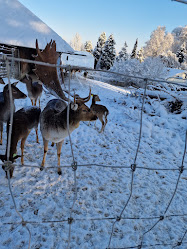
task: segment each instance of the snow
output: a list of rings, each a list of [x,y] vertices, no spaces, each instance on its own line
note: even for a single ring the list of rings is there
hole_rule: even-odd
[[[64,65],[68,65],[81,67],[94,68],[94,58],[92,54],[88,52],[84,51],[75,51],[75,54],[71,54],[67,55],[68,54],[62,54],[61,56],[62,64]]]
[[[130,168],[119,168],[115,166],[131,166],[134,161],[139,135],[142,98],[135,95],[133,88],[125,89],[92,79],[84,79],[78,72],[71,82],[71,91],[76,93],[83,97],[87,96],[90,86],[93,94],[98,94],[101,100],[101,104],[105,105],[109,110],[108,123],[103,134],[99,133],[101,123],[97,120],[95,128],[94,123],[81,122],[79,127],[71,135],[73,146],[74,155],[78,165],[91,165],[89,166],[78,166],[77,173],[77,196],[72,215],[74,220],[71,225],[71,236],[70,249],[107,248],[114,221],[120,214],[130,195],[132,173]],[[139,245],[143,234],[150,229],[164,212],[174,192],[178,177],[184,151],[185,137],[186,128],[185,109],[179,114],[170,113],[166,107],[166,103],[155,99],[146,98],[144,107],[142,136],[139,153],[137,159],[137,167],[148,168],[154,168],[158,170],[145,170],[137,168],[134,173],[133,191],[132,196],[122,216],[124,219],[116,223],[114,227],[114,234],[111,241],[111,248],[122,248]],[[41,133],[39,132],[40,145],[35,143],[35,133],[33,129],[26,141],[25,150],[25,166],[20,166],[20,159],[17,159],[14,175],[11,181],[11,187],[16,202],[17,208],[26,221],[32,221],[34,224],[26,224],[31,232],[31,248],[61,249],[67,248],[69,227],[67,220],[69,217],[74,198],[74,173],[69,165],[73,162],[71,152],[69,138],[65,139],[62,149],[61,159],[62,175],[57,175],[57,161],[56,148],[49,145],[46,161],[45,170],[41,171],[37,166],[41,165],[43,153],[43,147]],[[186,185],[187,173],[185,169],[179,182],[178,188],[164,219],[157,224],[153,229],[144,236],[143,245],[164,244],[175,244],[180,241],[186,230],[186,215],[187,196]],[[28,231],[20,225],[16,224],[12,225],[3,223],[15,223],[21,221],[14,208],[4,171],[0,168],[0,249],[21,248],[28,248],[29,238]],[[15,101],[17,110],[32,105],[29,98]],[[55,97],[43,92],[41,99],[41,108],[43,109],[48,101]],[[4,130],[1,152],[5,152],[6,134]],[[18,82],[17,87],[27,94],[25,84]],[[154,219],[130,219],[134,217],[140,218],[158,217]],[[187,244],[183,244],[177,248],[185,249]],[[161,246],[160,248],[170,249],[171,246]],[[17,147],[20,155],[20,141]],[[65,82],[66,89],[68,86],[68,78]],[[184,167],[186,167],[187,157],[185,157]],[[0,91],[4,87],[0,84]],[[169,169],[177,170],[166,171]]]
[[[0,43],[10,45],[27,47],[31,48],[35,48],[36,39],[38,39],[40,49],[44,49],[47,43],[52,39],[56,41],[57,47],[57,52],[72,52],[74,51],[68,43],[64,40],[55,32],[41,20],[36,16],[29,10],[18,1],[16,0],[0,0],[0,24],[1,22],[0,29]]]

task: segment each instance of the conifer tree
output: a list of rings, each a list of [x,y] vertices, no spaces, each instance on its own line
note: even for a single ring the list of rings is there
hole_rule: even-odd
[[[93,49],[92,42],[90,41],[86,41],[84,45],[84,49],[88,52],[92,53]]]
[[[141,48],[137,53],[137,59],[142,63],[144,60],[143,52],[143,48]]]
[[[137,57],[137,49],[138,43],[138,39],[136,39],[136,43],[135,41],[134,47],[131,54],[130,58],[133,59]]]
[[[94,68],[96,68],[96,66],[101,56],[103,47],[104,47],[107,37],[106,39],[106,33],[104,32],[103,31],[98,39],[97,45],[96,46],[93,52],[93,55],[95,59]]]
[[[121,61],[126,61],[128,58],[127,48],[128,46],[126,42],[125,41],[124,45],[119,53],[119,54],[116,59],[118,61],[123,60]]]
[[[180,66],[182,62],[183,64],[184,60],[184,51],[181,47],[180,51],[177,52],[176,55],[178,57],[178,61],[180,64]]]
[[[103,69],[109,70],[111,66],[113,66],[114,61],[116,57],[116,53],[115,46],[116,43],[112,34],[111,34],[107,40],[103,49],[103,51],[99,62],[100,64],[100,68]]]

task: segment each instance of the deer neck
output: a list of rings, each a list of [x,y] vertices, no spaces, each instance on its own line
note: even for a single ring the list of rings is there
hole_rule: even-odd
[[[4,93],[3,91],[4,102],[4,106],[9,107],[10,107],[11,103],[10,102],[10,97],[8,93]],[[15,110],[14,100],[13,96],[12,95],[13,107]]]
[[[95,105],[96,102],[94,96],[92,99],[92,105]]]
[[[31,93],[32,89],[32,82],[28,81],[26,83],[27,91],[30,91]]]
[[[77,111],[74,111],[70,109],[69,114],[69,126],[73,128],[74,129],[78,128],[79,126],[80,121],[79,114]],[[66,121],[67,124],[67,113],[68,109],[67,107],[66,112],[63,113],[62,118],[62,119]]]

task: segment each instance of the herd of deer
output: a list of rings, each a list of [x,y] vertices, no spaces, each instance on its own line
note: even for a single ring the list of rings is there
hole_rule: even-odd
[[[21,164],[24,165],[24,148],[25,142],[32,128],[35,128],[36,132],[36,141],[38,144],[38,125],[40,122],[40,128],[43,139],[44,149],[44,153],[41,167],[41,171],[45,164],[46,156],[48,149],[48,142],[56,143],[57,148],[58,166],[58,174],[61,174],[60,161],[61,148],[65,138],[74,130],[79,127],[80,121],[93,121],[98,119],[101,121],[102,125],[100,132],[103,132],[107,122],[107,116],[109,112],[105,106],[96,104],[96,102],[100,100],[98,95],[91,95],[91,88],[88,97],[81,98],[77,95],[74,95],[74,100],[68,104],[66,103],[68,100],[64,94],[60,85],[62,81],[62,74],[58,72],[58,68],[52,67],[46,70],[47,67],[36,64],[35,73],[44,86],[56,93],[56,95],[61,98],[50,100],[42,112],[40,108],[40,97],[42,93],[42,85],[37,82],[33,82],[31,76],[25,75],[20,81],[26,84],[28,95],[32,103],[32,107],[23,108],[15,112],[14,99],[23,99],[28,97],[16,87],[15,84],[11,84],[12,97],[14,110],[9,159],[13,163],[19,157],[21,157]],[[0,143],[2,146],[3,123],[7,123],[7,142],[8,140],[10,121],[10,112],[11,106],[9,94],[9,85],[7,84],[4,88],[2,93],[0,93],[0,128],[1,136]],[[50,42],[43,51],[40,51],[38,45],[36,40],[36,47],[37,55],[35,58],[36,61],[46,62],[57,65],[59,57],[56,51],[56,46],[55,42]],[[0,155],[0,158],[3,162],[7,160],[8,141],[7,143],[5,155]],[[21,140],[21,156],[17,156],[17,145],[19,140]],[[90,100],[91,96],[92,96],[92,103],[90,108],[84,104]],[[11,178],[13,175],[14,167],[12,166],[9,172]],[[36,107],[37,100],[39,100],[39,107]],[[0,78],[0,83],[4,84],[3,79]],[[69,123],[67,120],[69,116]],[[69,110],[69,115],[67,114]]]

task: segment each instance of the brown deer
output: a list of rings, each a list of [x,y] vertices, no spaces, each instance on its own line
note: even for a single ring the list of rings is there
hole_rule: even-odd
[[[64,100],[55,99],[50,101],[49,101],[47,105],[41,113],[40,122],[40,127],[43,138],[44,146],[44,154],[42,164],[42,170],[45,164],[46,156],[48,149],[48,142],[51,141],[57,144],[58,168],[58,174],[61,175],[60,162],[60,158],[61,150],[64,139],[68,136],[68,132],[67,117],[68,107]],[[96,120],[97,116],[85,105],[85,102],[89,101],[91,94],[91,90],[87,98],[78,98],[74,100],[74,103],[70,103],[69,108],[69,133],[73,132],[79,125],[80,121],[89,121]]]
[[[39,121],[39,117],[41,112],[40,108],[36,107],[31,107],[27,108],[23,108],[14,113],[13,119],[13,123],[11,136],[10,153],[9,161],[15,162],[15,160],[19,157],[17,154],[17,145],[19,140],[21,140],[21,163],[23,166],[24,162],[24,148],[25,142],[32,128],[33,128],[37,129]],[[6,154],[4,155],[0,155],[0,159],[3,161],[7,161],[7,151],[8,143],[7,141]],[[8,142],[9,128],[9,120],[7,123],[7,140]],[[14,167],[12,167],[10,171],[10,177],[14,176],[13,175]]]
[[[98,95],[96,95],[92,94],[92,103],[90,107],[90,109],[98,118],[102,124],[102,126],[100,132],[103,132],[107,123],[108,122],[107,117],[109,113],[108,109],[105,106],[101,105],[95,103],[98,101],[100,101],[100,99]]]
[[[40,106],[40,98],[42,94],[43,89],[41,84],[40,83],[36,81],[37,82],[33,82],[33,80],[31,76],[27,74],[21,79],[21,82],[26,83],[27,91],[28,91],[28,95],[31,100],[32,105],[36,106],[37,100],[39,101],[39,108]]]
[[[8,121],[8,120],[10,117],[10,111],[11,105],[9,95],[9,86],[8,84],[4,86],[3,92],[0,93],[0,133],[1,131],[0,145],[2,145],[2,141],[3,127],[3,123]],[[27,97],[27,96],[16,87],[15,88],[14,84],[11,84],[12,94],[13,101],[14,103],[14,99],[23,99]],[[15,105],[13,105],[14,110],[15,112]]]
[[[40,127],[43,139],[44,145],[44,154],[41,167],[42,170],[45,164],[46,156],[48,149],[48,142],[50,141],[57,144],[58,166],[58,173],[61,174],[60,164],[60,160],[61,148],[64,140],[68,135],[68,126],[69,128],[69,133],[78,128],[80,121],[87,121],[96,120],[97,118],[89,108],[84,104],[90,99],[91,95],[91,89],[89,95],[89,96],[85,98],[81,98],[76,95],[74,98],[74,102],[67,105],[65,101],[69,101],[68,100],[61,87],[61,83],[63,82],[62,74],[62,70],[59,70],[59,67],[46,67],[42,65],[36,64],[35,67],[35,73],[43,84],[52,92],[62,99],[56,99],[49,101],[47,105],[41,113],[40,120]],[[56,45],[55,41],[48,43],[43,51],[39,50],[37,39],[36,44],[37,55],[35,58],[36,61],[45,62],[47,63],[61,65],[61,63],[59,55],[56,51]],[[69,109],[69,123],[67,126],[67,113]]]

